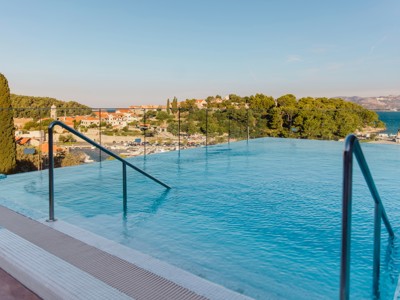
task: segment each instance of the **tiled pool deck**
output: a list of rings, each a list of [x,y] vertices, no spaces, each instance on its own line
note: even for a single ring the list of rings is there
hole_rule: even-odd
[[[250,299],[245,296],[219,286],[180,269],[157,260],[144,254],[99,237],[83,230],[59,221],[50,223],[42,222],[30,219],[7,208],[0,206],[0,267],[21,282],[25,286],[44,299],[178,299]]]

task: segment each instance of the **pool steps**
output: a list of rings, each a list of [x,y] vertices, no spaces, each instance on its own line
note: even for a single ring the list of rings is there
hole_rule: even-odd
[[[44,299],[175,299],[190,300],[217,299],[247,300],[251,298],[235,292],[154,258],[64,222],[60,221],[54,222],[38,221],[30,219],[7,208],[0,206],[0,266],[27,287]]]

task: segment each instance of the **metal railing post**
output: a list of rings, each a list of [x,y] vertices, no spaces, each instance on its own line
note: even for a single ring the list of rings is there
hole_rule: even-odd
[[[342,233],[341,260],[340,283],[340,300],[349,300],[350,254],[351,224],[352,187],[353,153],[356,158],[364,178],[375,203],[374,224],[374,242],[373,265],[373,292],[374,299],[379,299],[380,293],[379,288],[380,266],[381,229],[382,218],[390,238],[394,239],[394,233],[387,216],[367,163],[357,138],[356,136],[352,134],[346,137],[344,156],[343,181],[343,198]]]
[[[49,163],[49,218],[50,219],[46,220],[50,222],[55,221],[54,214],[54,163],[53,142],[53,128],[49,128],[48,131],[48,139],[49,139],[48,143]]]
[[[99,144],[102,145],[102,140],[101,133],[102,127],[101,123],[102,121],[101,114],[101,110],[103,109],[99,108],[99,128],[98,126],[99,130]],[[99,150],[99,161],[100,165],[99,163],[100,169],[102,166],[102,152],[100,148]]]
[[[249,110],[247,107],[246,113],[247,117],[246,119],[248,120],[246,120],[247,124],[247,143],[249,140]]]
[[[42,165],[42,155],[41,151],[43,142],[45,138],[45,134],[42,127],[42,117],[41,108],[38,108],[39,112],[39,116],[40,132],[40,136],[38,156],[38,170],[41,171],[43,166]]]
[[[379,299],[380,292],[379,289],[380,267],[380,263],[381,233],[381,219],[382,217],[381,206],[379,203],[375,203],[374,220],[374,243],[373,266],[373,293],[374,299]]]
[[[180,154],[180,148],[181,140],[180,133],[181,121],[180,108],[178,108],[178,147],[179,151],[178,154]]]
[[[208,109],[206,109],[206,137],[205,146],[208,147]]]
[[[123,169],[123,202],[123,211],[125,212],[127,209],[127,176],[126,163],[124,162],[122,163]]]
[[[341,256],[340,286],[340,299],[345,300],[349,299],[349,288],[350,260],[351,226],[352,190],[352,178],[353,160],[353,156],[352,152],[344,152],[343,177],[342,217],[342,233]]]
[[[146,122],[146,109],[144,109],[143,120],[144,124],[143,125],[143,138],[144,154],[144,158],[146,158],[146,129],[147,131]]]
[[[228,144],[230,144],[231,128],[231,111],[228,111]]]

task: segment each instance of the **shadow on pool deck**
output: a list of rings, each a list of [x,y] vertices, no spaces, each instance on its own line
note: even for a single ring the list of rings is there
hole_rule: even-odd
[[[6,272],[0,268],[0,299],[5,300],[40,300],[41,298],[39,297]]]

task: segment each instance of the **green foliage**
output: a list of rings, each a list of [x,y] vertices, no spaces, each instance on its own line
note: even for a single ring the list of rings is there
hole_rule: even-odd
[[[173,118],[168,112],[160,111],[158,112],[157,113],[156,118],[159,122],[158,121],[159,126],[161,123],[171,121]]]
[[[351,132],[367,127],[383,127],[376,113],[368,110],[356,104],[339,99],[317,98],[307,97],[297,100],[295,96],[291,94],[284,95],[276,99],[262,94],[258,94],[247,97],[242,97],[231,94],[228,101],[212,96],[206,98],[209,109],[198,109],[195,105],[194,100],[187,100],[181,103],[180,111],[181,119],[181,133],[194,134],[206,134],[210,137],[221,137],[225,135],[235,139],[246,139],[248,131],[251,138],[270,136],[299,138],[336,140],[344,137]],[[174,120],[168,119],[168,131],[174,135],[178,135],[177,113]]]
[[[178,109],[178,101],[176,97],[174,97],[172,101],[171,108],[172,113],[177,113]]]
[[[198,108],[195,101],[197,101],[194,99],[188,99],[180,103],[180,107],[181,111],[185,111],[198,110]]]
[[[35,171],[39,169],[40,165],[40,157],[38,154],[37,149],[35,149],[35,153],[33,154],[25,154],[24,151],[25,147],[18,145],[17,146],[17,154],[16,159],[17,157],[17,162],[16,173]]]
[[[171,133],[176,136],[179,134],[178,129],[178,123],[177,121],[173,121],[168,124],[167,131]]]
[[[297,101],[295,96],[291,94],[286,94],[276,99],[277,105],[279,107],[294,107],[297,105]]]
[[[84,155],[81,153],[68,153],[61,157],[60,156],[59,163],[58,161],[59,166],[64,167],[78,165],[82,164],[84,161]]]
[[[148,118],[153,118],[157,115],[157,111],[153,110],[147,110],[144,116],[145,118],[150,119]]]
[[[50,117],[50,107],[54,104],[57,108],[57,115],[61,116],[90,115],[93,111],[87,106],[74,101],[65,102],[54,98],[44,97],[40,97],[26,96],[11,94],[11,102],[14,109],[14,118],[32,118],[36,120],[42,118],[46,118]]]
[[[74,129],[78,129],[81,124],[81,121],[73,120],[73,125]],[[98,125],[94,126],[97,127],[97,126]],[[96,124],[91,124],[94,125]]]
[[[71,143],[76,142],[76,140],[73,136],[72,134],[68,134],[64,135],[60,135],[59,138],[59,142],[64,143]]]
[[[10,92],[7,79],[4,75],[0,73],[0,173],[10,174],[15,171],[16,165],[16,152],[15,131],[14,127],[12,107],[10,97]]]
[[[30,121],[26,123],[25,124],[23,128],[25,130],[42,130],[47,128],[54,120],[54,119],[49,118],[41,121]]]
[[[166,109],[167,111],[168,116],[171,112],[170,107],[170,101],[168,97],[167,102],[167,106],[166,104],[167,107]]]
[[[266,110],[266,111],[275,106],[275,102],[273,98],[273,97],[262,95],[264,94],[257,94],[253,96],[250,96],[249,99],[249,104],[250,109],[257,110]]]

